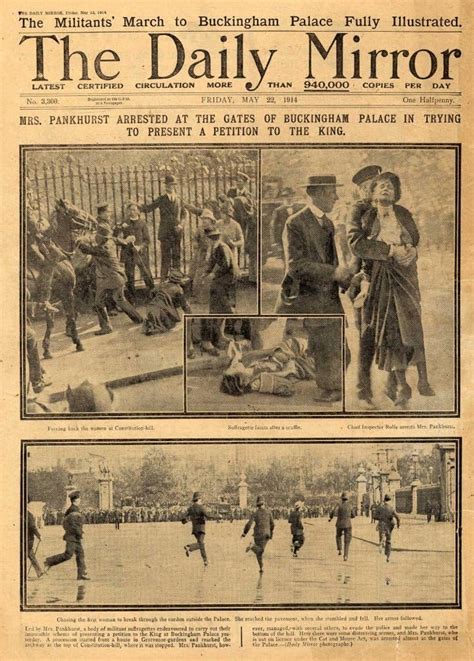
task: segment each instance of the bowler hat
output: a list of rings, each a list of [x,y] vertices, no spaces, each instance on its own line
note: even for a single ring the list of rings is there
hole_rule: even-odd
[[[80,498],[80,491],[76,490],[74,491],[73,491],[69,494],[69,498],[71,501],[76,499]]]
[[[241,178],[248,182],[250,179],[249,174],[248,176],[245,172],[239,171],[236,173],[236,177]]]
[[[194,492],[192,500],[195,502],[201,498],[201,496],[200,492]]]
[[[390,495],[386,494],[384,497],[384,502],[390,501],[391,499]]]
[[[109,203],[105,201],[102,201],[97,204],[97,213],[100,213],[109,209]]]
[[[360,185],[366,181],[378,175],[382,172],[382,167],[378,165],[369,165],[362,168],[353,176],[352,181],[355,185]]]
[[[338,184],[335,175],[326,175],[322,176],[316,175],[308,176],[307,182],[303,184],[300,184],[300,187],[308,188],[313,187],[331,186],[335,186],[339,187],[344,184]]]
[[[348,497],[346,492],[342,492],[341,497],[342,500],[348,500]]]
[[[173,175],[169,175],[169,174],[165,176],[165,184],[176,184],[177,182],[176,177]]]
[[[257,506],[262,505],[264,504],[264,500],[263,496],[259,495],[257,498],[256,503]]]

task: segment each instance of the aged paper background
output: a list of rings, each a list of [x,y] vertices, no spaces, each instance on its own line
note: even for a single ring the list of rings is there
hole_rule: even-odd
[[[471,312],[473,255],[470,213],[472,202],[472,9],[470,3],[399,2],[389,8],[372,2],[356,7],[351,3],[292,3],[284,8],[269,2],[201,3],[198,8],[181,1],[159,5],[151,3],[85,3],[72,7],[51,2],[16,4],[9,0],[2,6],[2,204],[4,228],[2,235],[2,446],[2,564],[1,641],[3,658],[102,658],[127,654],[136,658],[271,658],[281,655],[290,658],[375,658],[472,658],[472,571],[473,517],[472,386],[473,333]],[[25,209],[20,207],[20,145],[81,145],[183,147],[211,144],[214,149],[228,145],[245,148],[295,144],[311,151],[314,145],[337,146],[361,143],[378,146],[461,144],[460,281],[461,357],[459,415],[393,417],[385,411],[374,417],[305,416],[240,418],[176,416],[135,419],[110,416],[100,422],[86,419],[22,419],[20,367],[20,227]],[[136,612],[44,612],[21,610],[21,441],[207,439],[257,440],[340,439],[364,440],[371,438],[400,440],[462,438],[462,500],[458,507],[462,512],[462,607],[396,610],[289,610],[193,610],[179,613],[179,608]],[[100,628],[112,616],[182,617],[185,621],[197,615],[230,618],[231,648],[214,650],[203,647],[113,649],[54,646],[48,649],[25,648],[25,627],[57,627],[61,617],[93,617]],[[338,614],[369,615],[371,625],[395,614],[422,618],[423,626],[457,626],[458,640],[354,643],[353,647],[263,647],[241,646],[239,617],[267,616],[264,626],[272,626],[272,618],[291,616],[333,616]],[[453,109],[418,99],[432,96],[431,80],[421,80],[422,88],[404,87],[418,81],[407,69],[408,58],[401,57],[395,88],[375,88],[373,95],[352,96],[345,107],[344,97],[327,91],[308,95],[302,91],[308,65],[308,32],[316,32],[328,46],[333,32],[345,33],[345,70],[352,90],[363,91],[361,83],[368,79],[368,51],[375,49],[432,49],[439,68],[432,78],[439,83],[443,50],[460,48],[463,57],[451,60],[452,79],[443,98],[450,99]],[[150,32],[174,33],[185,42],[186,62],[177,80],[190,81],[185,72],[192,63],[191,51],[206,48],[212,51],[212,68],[219,71],[218,51],[228,45],[228,76],[233,88],[208,88],[206,79],[196,81],[193,97],[183,89],[156,89],[154,96],[141,96],[134,83],[150,80]],[[71,37],[70,48],[87,52],[91,82],[100,80],[93,72],[93,58],[104,48],[119,52],[121,60],[104,64],[104,71],[120,72],[117,79],[125,88],[90,92],[76,89],[81,62],[70,65],[72,79],[59,91],[31,87],[35,74],[35,40],[19,43],[22,37],[41,34]],[[233,101],[206,99],[231,92],[242,101],[232,112],[254,115],[259,136],[200,135],[199,113],[214,113],[216,127],[228,126],[224,118]],[[318,134],[313,124],[308,135],[290,130],[281,117],[288,112],[348,112],[351,117],[339,134]],[[152,136],[144,126],[116,124],[117,115],[166,112],[170,126],[177,126],[175,116],[187,112],[191,135]],[[275,17],[279,25],[246,29],[238,26],[198,27],[198,16]],[[393,16],[460,18],[453,26],[409,28],[403,34],[391,25]],[[64,79],[62,43],[45,44],[44,73],[51,83]],[[59,125],[48,117],[108,113],[110,125]],[[77,23],[55,28],[54,16],[68,17],[73,18],[110,18],[111,27],[81,29]],[[431,304],[424,294],[424,320],[443,334],[445,310]],[[353,77],[352,34],[361,34],[361,78]],[[123,17],[163,18],[163,24],[123,29]],[[277,50],[260,84],[254,49],[261,49],[264,63],[271,49]],[[424,121],[423,113],[450,113],[461,115],[461,122]],[[332,78],[336,64],[332,54],[324,64],[312,51],[325,80]],[[358,121],[359,114],[395,113],[397,121]],[[243,75],[234,81],[240,44],[245,51]],[[174,67],[173,51],[167,48],[158,66]],[[268,86],[269,81],[295,81],[292,89]],[[285,107],[279,100],[286,94],[299,100]],[[429,267],[435,275],[439,268],[435,251]],[[407,126],[402,115],[412,112],[416,120]],[[303,19],[299,25],[289,25],[292,14]],[[319,19],[319,25],[304,23],[310,17]],[[419,180],[430,182],[429,168]],[[287,164],[281,163],[282,176],[287,176]],[[422,76],[428,77],[425,58]],[[433,355],[433,364],[445,358]],[[378,80],[391,80],[385,72]],[[233,38],[242,33],[242,43]],[[139,128],[136,134],[126,128]]]

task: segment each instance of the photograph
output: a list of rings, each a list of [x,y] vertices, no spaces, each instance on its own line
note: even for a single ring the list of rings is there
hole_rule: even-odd
[[[257,314],[257,279],[258,153],[251,149],[158,148],[98,147],[32,147],[23,149],[23,207],[22,211],[23,263],[23,415],[29,417],[63,414],[162,414],[183,412],[183,315],[193,312],[200,314]]]
[[[343,411],[344,359],[343,316],[283,317],[201,317],[187,316],[186,321],[186,412],[191,413],[215,412],[248,414],[271,413],[286,415],[301,413],[334,413]]]
[[[264,314],[345,314],[346,336],[351,358],[347,372],[345,398],[345,411],[369,413],[457,413],[457,405],[458,225],[458,185],[459,149],[455,146],[418,145],[413,147],[359,146],[298,148],[271,148],[262,150],[262,250],[261,307]]]
[[[456,607],[460,598],[460,515],[458,505],[461,472],[459,439],[281,440],[282,441],[105,441],[59,442],[23,441],[22,446],[22,599],[23,610],[57,610],[97,608],[258,608],[285,606],[305,608],[396,607]]]

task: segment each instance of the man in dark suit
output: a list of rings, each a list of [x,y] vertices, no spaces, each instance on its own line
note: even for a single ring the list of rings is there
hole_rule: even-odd
[[[283,233],[283,243],[286,271],[275,311],[279,314],[299,314],[342,315],[343,310],[339,295],[339,288],[348,286],[352,272],[347,266],[339,266],[334,237],[334,225],[326,214],[331,212],[338,198],[336,176],[309,176],[306,186],[306,192],[310,200],[309,204],[287,219]],[[309,334],[309,352],[315,359],[317,388],[315,399],[319,401],[337,401],[341,399],[342,376],[342,328],[340,320],[332,318],[320,319],[309,318],[304,321]]]
[[[336,515],[336,543],[338,555],[342,555],[342,537],[344,537],[344,561],[348,560],[349,549],[352,536],[352,523],[351,519],[354,518],[354,512],[349,502],[346,492],[341,493],[341,503],[336,506],[330,513],[329,520],[330,522]]]
[[[263,574],[263,555],[267,542],[273,537],[274,525],[274,520],[271,511],[265,508],[264,503],[264,498],[258,495],[256,502],[257,508],[248,521],[245,526],[241,537],[244,538],[250,530],[253,524],[254,526],[253,534],[254,538],[254,543],[249,544],[246,551],[252,551],[256,556],[259,567],[259,572]]]
[[[168,275],[170,268],[181,270],[181,241],[183,233],[183,224],[187,216],[186,206],[176,193],[176,187],[177,183],[176,178],[172,175],[166,175],[165,180],[165,193],[160,196],[148,204],[143,204],[140,208],[141,211],[147,213],[159,208],[160,216],[160,221],[158,233],[161,249],[161,280],[164,281]]]
[[[288,519],[288,524],[290,522],[292,538],[292,552],[294,558],[298,557],[298,552],[302,547],[305,541],[302,508],[303,503],[301,501],[297,501],[294,506],[294,508],[290,513]]]
[[[257,258],[257,219],[254,198],[248,187],[250,178],[245,172],[237,172],[236,179],[237,186],[228,189],[227,196],[233,199],[234,205],[234,216],[236,221],[240,224],[244,237],[244,241],[245,251],[248,256],[248,278],[250,283],[255,283],[257,279],[257,270],[256,266]]]
[[[34,541],[36,537],[40,542],[41,536],[36,525],[35,518],[32,512],[27,509],[27,522],[28,526],[27,531],[28,554],[28,558],[35,571],[38,578],[42,577],[44,573],[41,568],[36,557],[34,549]],[[28,496],[28,504],[32,501]]]
[[[378,506],[375,513],[375,518],[378,522],[379,539],[382,544],[384,534],[385,536],[385,549],[386,561],[389,562],[391,551],[391,535],[396,523],[398,529],[400,526],[400,518],[395,509],[391,504],[391,498],[389,494],[385,494],[383,503]]]
[[[82,545],[83,530],[84,518],[79,509],[80,501],[80,491],[72,491],[69,496],[72,505],[67,509],[64,516],[63,525],[65,532],[63,538],[66,543],[66,547],[65,552],[45,559],[45,571],[48,571],[51,567],[64,562],[70,559],[75,555],[77,568],[77,580],[90,580],[87,574],[84,552]]]
[[[221,518],[220,515],[214,516],[202,505],[201,495],[198,491],[193,494],[192,504],[188,509],[185,515],[181,520],[182,525],[190,521],[192,522],[192,534],[197,539],[195,543],[185,545],[184,548],[187,558],[191,552],[199,550],[205,566],[208,566],[208,562],[205,545],[205,526],[207,520],[216,520]]]

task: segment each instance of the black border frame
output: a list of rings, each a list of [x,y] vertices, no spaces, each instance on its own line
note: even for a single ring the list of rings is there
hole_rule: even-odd
[[[27,562],[26,544],[27,534],[27,470],[28,448],[34,446],[120,445],[140,444],[147,445],[226,445],[287,444],[289,440],[278,440],[266,438],[251,441],[238,439],[189,439],[185,440],[169,439],[94,439],[51,441],[47,439],[37,440],[22,440],[20,448],[20,481],[21,487],[20,510],[20,557],[19,561],[20,579],[20,612],[123,611],[274,611],[282,610],[291,611],[311,610],[316,611],[353,610],[449,610],[462,609],[462,437],[441,437],[413,437],[399,438],[385,437],[363,438],[305,438],[289,441],[295,444],[347,444],[356,443],[379,444],[388,443],[392,444],[412,442],[419,443],[454,442],[456,449],[456,516],[455,529],[456,533],[455,546],[455,599],[453,603],[406,603],[398,604],[356,603],[348,605],[338,604],[277,604],[257,606],[253,604],[173,605],[140,605],[66,606],[29,606],[26,601]]]
[[[35,144],[19,146],[19,178],[20,184],[19,215],[20,261],[19,293],[20,307],[20,420],[139,419],[189,419],[210,418],[218,419],[241,418],[251,419],[278,418],[315,418],[319,419],[334,418],[443,418],[460,417],[461,372],[460,367],[460,335],[461,331],[460,298],[461,268],[460,260],[461,232],[460,220],[461,208],[461,143],[329,143],[307,142],[304,143],[280,143],[276,144],[260,143],[231,143],[224,145],[220,143],[194,144],[190,145],[173,143],[162,146],[167,149],[215,149],[238,148],[255,149],[258,153],[258,177],[257,186],[259,193],[258,230],[258,246],[257,255],[259,266],[261,262],[261,247],[260,234],[261,224],[262,150],[290,149],[396,149],[453,150],[455,155],[455,164],[454,271],[454,406],[452,411],[358,411],[310,414],[298,412],[280,413],[189,413],[114,412],[98,414],[43,413],[27,414],[26,409],[25,370],[25,288],[24,277],[26,266],[26,252],[25,248],[26,230],[24,221],[25,215],[25,156],[27,151],[90,150],[97,149],[120,150],[158,149],[156,144],[148,145],[143,143],[131,144]],[[261,311],[261,285],[259,272],[257,287],[258,310]],[[250,317],[259,315],[244,315]]]

